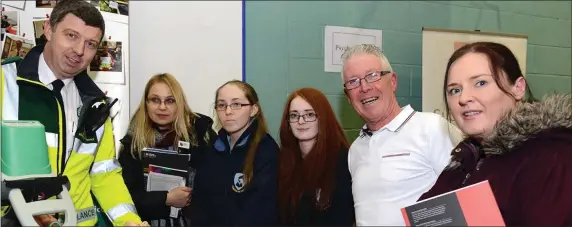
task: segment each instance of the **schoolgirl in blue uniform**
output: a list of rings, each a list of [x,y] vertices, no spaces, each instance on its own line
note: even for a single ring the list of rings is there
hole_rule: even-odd
[[[201,226],[205,225],[236,226],[266,225],[270,226],[278,224],[277,193],[277,162],[279,147],[276,142],[269,134],[256,92],[249,84],[241,81],[234,80],[226,83],[217,89],[215,103],[217,122],[221,128],[214,143],[214,150],[202,153],[197,169],[191,203],[191,225]]]

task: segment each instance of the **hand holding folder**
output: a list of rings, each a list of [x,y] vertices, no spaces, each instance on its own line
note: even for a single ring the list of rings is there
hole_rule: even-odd
[[[177,187],[168,192],[167,199],[167,205],[179,208],[182,208],[188,206],[190,202],[190,198],[192,191],[193,190],[188,187],[184,186],[180,187]]]
[[[190,154],[181,154],[175,151],[146,148],[142,152],[142,161],[144,170],[146,177],[146,191],[171,191],[178,188],[191,185],[190,178],[190,167],[189,169]],[[171,217],[177,218],[180,212],[180,203],[171,204],[178,207],[171,207]]]

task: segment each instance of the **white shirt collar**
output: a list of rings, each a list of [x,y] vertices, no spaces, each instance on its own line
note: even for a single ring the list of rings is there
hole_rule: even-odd
[[[403,107],[398,115],[389,123],[375,132],[379,132],[385,129],[389,130],[390,131],[395,132],[399,131],[402,126],[409,120],[415,111],[414,110],[410,105],[406,105],[408,106]],[[363,125],[362,129],[360,134],[362,135],[365,133],[363,132],[367,130],[367,125]]]
[[[388,124],[381,129],[387,129],[393,132],[397,132],[409,119],[411,114],[415,111],[413,109],[410,105],[406,105],[408,106],[403,107],[399,114]]]
[[[57,79],[55,75],[51,69],[50,69],[45,60],[44,57],[43,53],[42,53],[39,58],[38,71],[39,79],[44,85],[48,85],[50,84]],[[63,79],[62,82],[64,83],[64,87],[65,86],[70,83],[73,79],[71,78],[67,78],[69,79]]]

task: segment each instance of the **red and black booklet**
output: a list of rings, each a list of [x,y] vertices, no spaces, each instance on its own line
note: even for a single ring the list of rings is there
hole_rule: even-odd
[[[505,224],[490,185],[488,181],[483,181],[478,183],[456,190],[417,202],[416,204],[402,208],[401,211],[407,226],[505,226]]]

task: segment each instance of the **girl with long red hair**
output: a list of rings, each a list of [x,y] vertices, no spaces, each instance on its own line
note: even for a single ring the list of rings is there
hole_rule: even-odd
[[[279,157],[279,203],[282,222],[286,225],[341,225],[351,226],[355,220],[353,200],[351,186],[351,176],[348,169],[347,159],[349,144],[342,128],[337,120],[327,99],[323,93],[313,88],[302,88],[293,92],[286,101],[280,128],[281,151]]]

